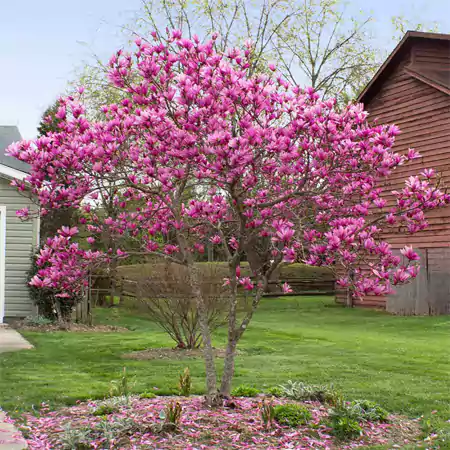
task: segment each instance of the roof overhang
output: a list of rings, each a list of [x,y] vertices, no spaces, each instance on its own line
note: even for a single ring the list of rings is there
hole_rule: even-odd
[[[0,177],[10,179],[24,180],[24,178],[28,176],[28,173],[26,173],[16,169],[0,164]]]
[[[412,41],[419,39],[425,39],[439,41],[450,41],[450,34],[433,33],[416,31],[407,31],[401,40],[381,66],[373,77],[359,95],[356,102],[365,104],[373,97],[372,92],[378,83],[387,69],[400,60],[404,49],[409,46]]]

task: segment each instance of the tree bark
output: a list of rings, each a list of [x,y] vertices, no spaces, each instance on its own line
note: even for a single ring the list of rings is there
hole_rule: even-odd
[[[346,306],[352,308],[353,308],[354,304],[353,303],[353,293],[352,289],[354,280],[354,275],[353,271],[349,271],[351,272],[349,274],[351,286],[347,287]]]
[[[237,264],[230,263],[230,285],[231,295],[228,322],[228,338],[226,352],[224,362],[224,367],[221,384],[220,393],[222,397],[228,398],[231,393],[232,381],[235,369],[235,359],[237,342],[238,342],[236,331],[237,308],[238,302],[237,292],[236,271]]]
[[[206,381],[207,389],[206,401],[209,406],[217,406],[221,403],[217,387],[217,377],[210,330],[208,323],[208,317],[206,307],[200,287],[198,271],[193,262],[187,266],[188,268],[192,291],[196,301],[198,313],[200,329],[202,334],[204,359],[205,361]]]
[[[220,395],[225,398],[229,398],[231,394],[232,380],[234,375],[235,367],[235,359],[236,353],[237,341],[234,330],[232,335],[229,334],[225,357],[224,364],[224,368],[222,378],[220,391]]]

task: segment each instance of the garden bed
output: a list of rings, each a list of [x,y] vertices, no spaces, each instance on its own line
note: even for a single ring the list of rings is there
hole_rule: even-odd
[[[335,438],[329,425],[329,406],[316,402],[296,402],[285,399],[273,399],[274,406],[290,403],[306,408],[309,418],[305,424],[291,427],[275,423],[266,428],[261,419],[262,396],[255,398],[236,398],[230,403],[230,407],[215,409],[205,408],[201,397],[180,398],[170,397],[144,398],[134,397],[130,398],[120,397],[103,401],[86,403],[52,412],[43,410],[39,416],[23,415],[25,425],[21,426],[31,450],[52,448],[71,449],[192,449],[284,449],[288,448],[303,449],[343,449],[377,445],[393,447],[401,447],[418,439],[420,429],[418,421],[390,415],[387,423],[361,422],[362,431],[355,439],[342,441]],[[180,403],[182,411],[178,427],[174,429],[166,428],[162,425],[167,421],[167,405]]]
[[[193,358],[199,358],[203,356],[203,351],[201,348],[193,349],[169,348],[150,348],[150,349],[128,353],[121,356],[125,359],[143,360],[166,359],[172,359],[179,360]],[[218,348],[220,349],[213,349],[214,355],[215,357],[224,358],[227,350]]]
[[[55,323],[35,324],[31,324],[26,321],[16,321],[11,324],[11,326],[19,331],[49,332],[63,331],[72,332],[104,333],[117,332],[126,332],[130,330],[124,327],[109,325],[92,325],[92,326],[79,323],[69,323],[63,324]]]

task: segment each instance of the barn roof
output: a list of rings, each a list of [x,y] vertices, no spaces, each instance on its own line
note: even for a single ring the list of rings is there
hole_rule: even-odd
[[[408,31],[379,69],[358,97],[357,101],[366,104],[372,99],[383,83],[395,69],[397,65],[405,56],[409,51],[414,43],[422,40],[426,40],[440,42],[445,41],[449,42],[449,52],[450,50],[450,34],[433,33],[414,31]],[[414,67],[414,70],[407,68],[407,72],[412,76],[450,95],[450,72],[447,70],[434,70],[423,67]]]
[[[5,154],[7,147],[14,142],[22,140],[19,130],[16,126],[0,126],[0,174],[12,178],[23,178],[28,173],[30,169],[29,165],[10,156]]]

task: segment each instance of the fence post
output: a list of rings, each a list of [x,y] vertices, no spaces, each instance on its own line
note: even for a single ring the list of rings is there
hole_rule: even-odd
[[[346,306],[352,308],[353,308],[354,305],[353,300],[352,290],[354,278],[354,273],[352,269],[349,274],[350,281],[350,285],[347,287],[347,291]]]
[[[78,303],[75,308],[76,316],[76,322],[81,323],[91,326],[93,325],[92,308],[91,302],[92,298],[92,294],[91,290],[92,286],[92,281],[91,272],[88,275],[88,284],[87,288],[83,286],[81,293],[81,302]]]

